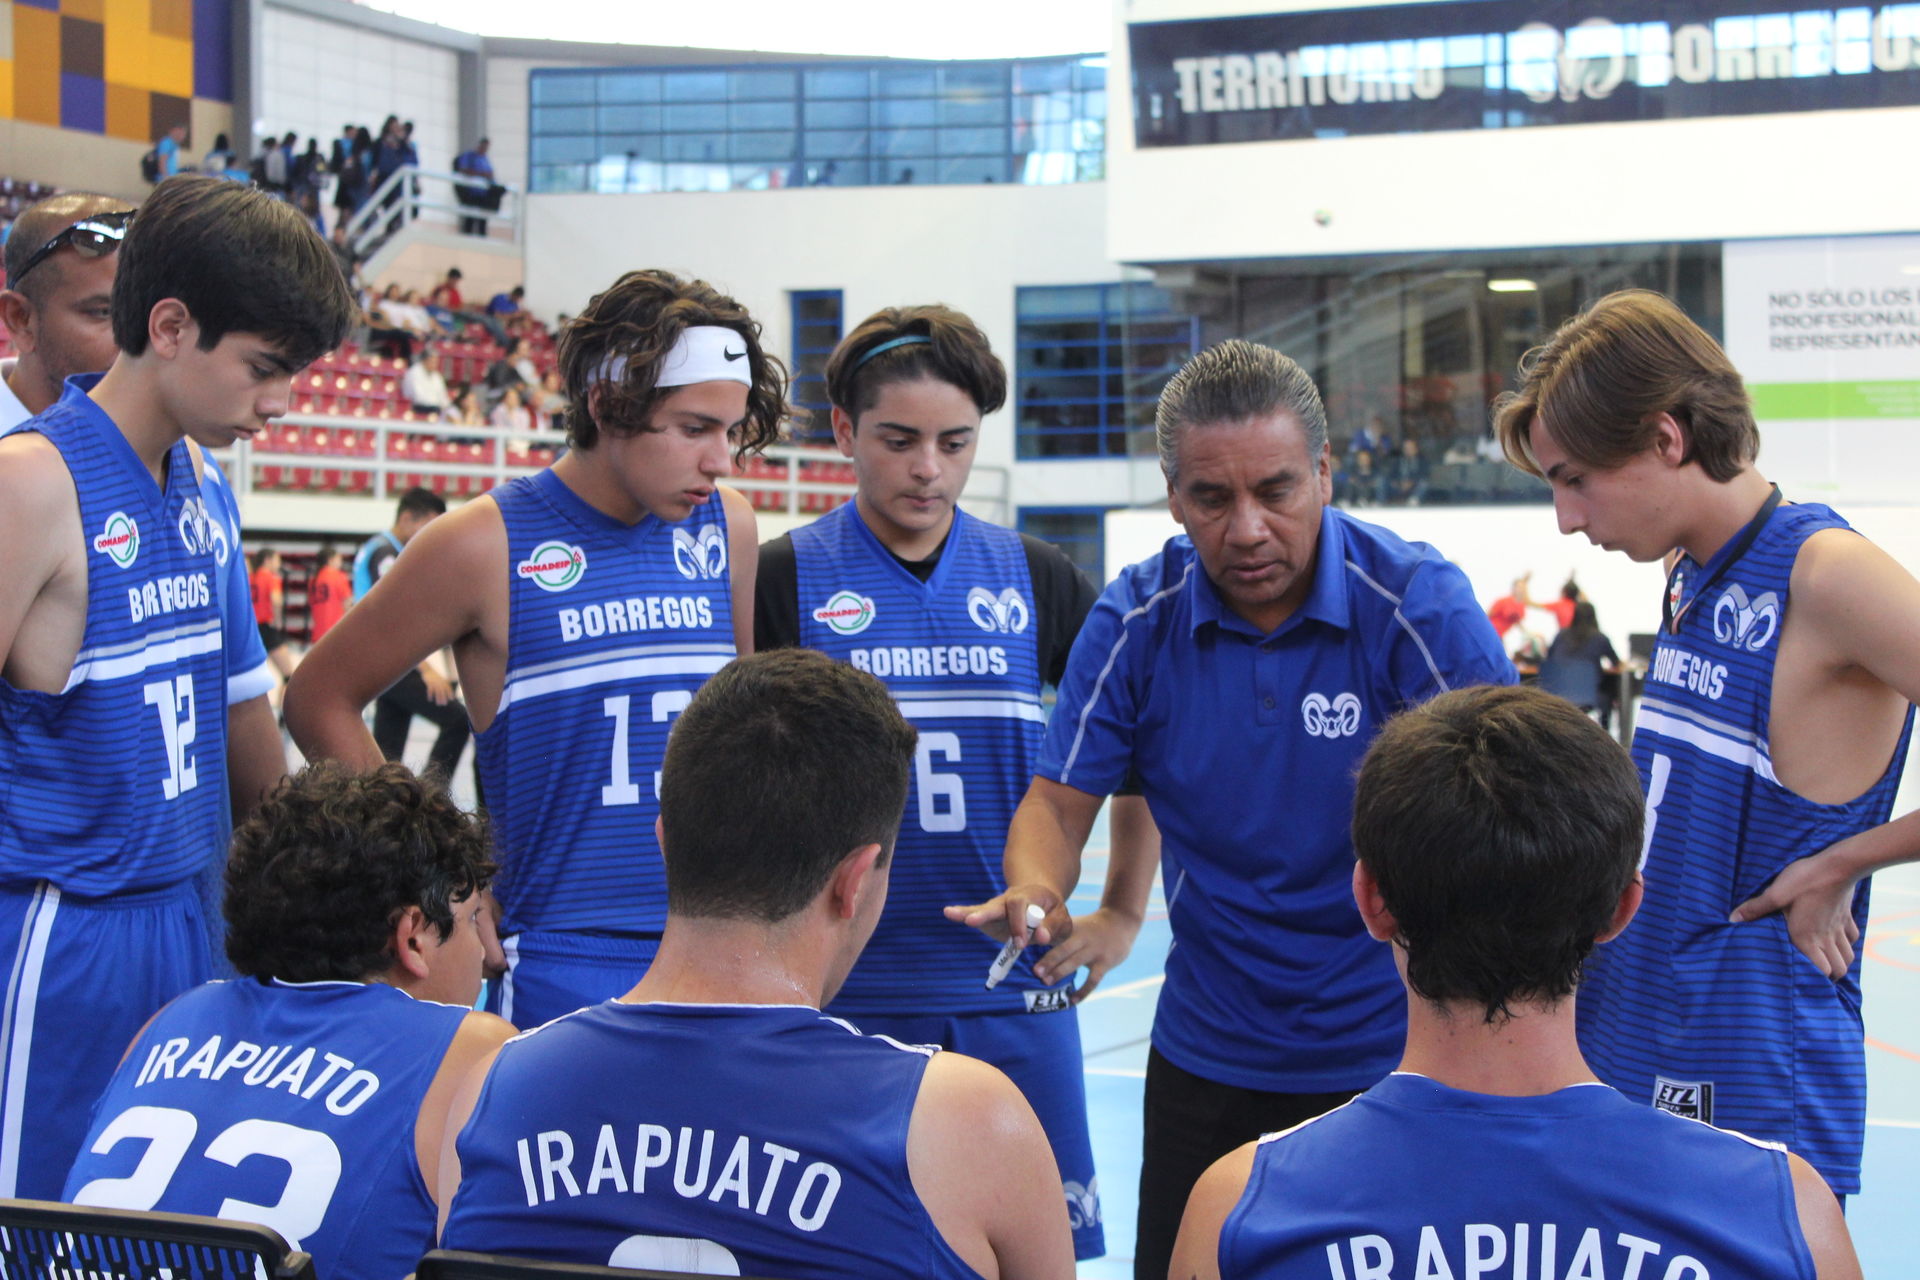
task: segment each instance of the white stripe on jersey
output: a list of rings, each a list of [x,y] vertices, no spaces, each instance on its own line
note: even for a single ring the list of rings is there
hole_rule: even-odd
[[[130,644],[103,648],[78,655],[61,694],[69,693],[80,684],[135,676],[155,667],[169,665],[203,654],[222,651],[224,643],[222,620],[215,618],[203,623],[158,633]]]
[[[7,997],[4,1028],[0,1028],[0,1050],[5,1052],[4,1124],[0,1128],[0,1197],[15,1197],[21,1154],[21,1131],[26,1104],[25,1095],[39,989],[49,939],[60,901],[60,889],[43,881],[28,908]]]
[[[1401,610],[1402,599],[1371,578],[1353,560],[1346,560],[1346,567],[1376,592],[1395,606],[1393,617],[1398,624],[1413,641],[1420,652],[1440,692],[1451,692],[1451,685],[1439,668],[1428,646]]]
[[[503,713],[512,705],[546,695],[626,680],[665,675],[711,676],[732,660],[732,652],[696,654],[631,659],[580,666],[533,678],[511,679],[502,692],[496,715]]]
[[[898,705],[903,716],[910,720],[970,717],[991,718],[1016,718],[1044,724],[1047,716],[1039,705],[1016,699],[975,699],[971,700],[901,700]]]
[[[1691,745],[1712,756],[1751,770],[1766,781],[1778,785],[1769,755],[1745,731],[1697,716],[1684,716],[1679,710],[1651,699],[1644,700],[1635,718],[1636,728]]]
[[[1145,615],[1164,600],[1174,597],[1186,587],[1198,562],[1197,552],[1175,585],[1156,593],[1121,618],[1119,637],[1114,644],[1079,714],[1072,744],[1061,770],[1061,783],[1066,786],[1083,740],[1088,717],[1099,701],[1101,691],[1128,639],[1127,626],[1136,619]]]

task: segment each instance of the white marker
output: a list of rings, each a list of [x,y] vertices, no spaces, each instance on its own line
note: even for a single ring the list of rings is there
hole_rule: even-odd
[[[991,965],[985,981],[985,989],[991,990],[1008,975],[1022,949],[1018,939],[1010,935]],[[1029,940],[1033,930],[1043,922],[1046,914],[1045,910],[1037,904],[1029,904],[1026,910],[1026,922]]]

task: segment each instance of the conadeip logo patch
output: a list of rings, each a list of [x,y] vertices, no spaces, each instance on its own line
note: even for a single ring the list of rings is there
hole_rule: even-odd
[[[876,612],[873,600],[851,591],[844,590],[834,594],[824,606],[812,612],[814,620],[824,624],[839,635],[853,635],[862,632],[873,622]]]
[[[556,592],[569,589],[583,577],[586,566],[586,558],[582,548],[559,541],[549,541],[536,546],[528,559],[519,563],[515,568],[519,577],[530,580],[545,591]]]
[[[107,518],[103,532],[92,541],[94,549],[105,554],[119,567],[128,568],[134,563],[138,555],[140,535],[137,523],[123,512],[116,511]]]

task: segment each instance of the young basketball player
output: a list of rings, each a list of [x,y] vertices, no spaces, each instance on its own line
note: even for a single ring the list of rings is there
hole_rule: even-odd
[[[707,682],[680,719],[666,751],[659,811],[670,910],[656,960],[630,992],[519,1036],[462,1087],[449,1125],[458,1143],[442,1160],[445,1247],[676,1272],[918,1280],[1067,1280],[1074,1268],[1047,1140],[1022,1096],[998,1070],[958,1054],[867,1035],[822,1012],[873,929],[887,896],[892,847],[914,763],[916,733],[878,680],[810,651],[784,651],[743,657]]]
[[[0,1195],[56,1196],[96,1098],[125,1043],[158,1006],[208,976],[209,942],[194,877],[226,848],[227,676],[221,612],[224,531],[209,513],[192,441],[214,449],[255,434],[286,409],[293,375],[343,337],[355,308],[328,248],[292,208],[239,184],[186,176],[159,186],[126,233],[111,297],[117,358],[103,377],[70,379],[61,401],[0,442],[0,539],[9,549],[9,570],[0,576],[0,770],[0,931],[18,940],[4,1023],[4,1092],[0,1092]]]
[[[702,282],[645,270],[623,275],[562,331],[559,360],[572,398],[568,452],[548,470],[503,486],[428,525],[299,668],[288,694],[288,722],[303,752],[366,766],[380,759],[359,715],[367,702],[434,650],[451,644],[476,738],[479,771],[502,852],[499,896],[508,973],[493,996],[502,1015],[527,1027],[629,989],[652,957],[666,913],[663,876],[653,829],[659,764],[670,723],[706,678],[750,645],[755,525],[745,499],[720,485],[737,453],[771,444],[787,414],[784,370],[759,344],[758,325],[741,305]]]
[[[332,1277],[373,1279],[406,1275],[435,1238],[437,1163],[449,1102],[467,1071],[514,1033],[510,1023],[471,1009],[482,984],[481,900],[492,871],[484,822],[462,813],[435,779],[418,780],[397,764],[358,776],[325,762],[292,779],[237,830],[226,872],[227,952],[240,977],[191,990],[163,1009],[132,1044],[96,1110],[63,1198],[80,1204],[237,1218],[272,1227]]]
[[[1104,1243],[1086,1114],[1080,1037],[1066,970],[1046,981],[1035,970],[1043,952],[1024,953],[996,988],[982,989],[998,945],[980,932],[944,918],[945,905],[989,899],[1003,886],[1000,867],[1008,823],[1033,774],[1043,723],[1041,686],[1058,681],[1095,591],[1063,553],[1047,543],[977,519],[959,508],[984,417],[1004,404],[1007,374],[984,334],[962,313],[932,305],[883,309],[848,333],[825,365],[835,441],[854,466],[859,486],[855,501],[762,548],[756,596],[755,647],[811,647],[883,678],[921,734],[915,783],[899,838],[900,858],[883,918],[830,1010],[872,1033],[954,1049],[1006,1070],[1039,1114],[1054,1147],[1078,1258],[1099,1257]],[[1101,913],[1087,916],[1089,940],[1110,921],[1120,959],[1138,930],[1153,867],[1150,850],[1115,855],[1138,873]],[[1138,796],[1116,802],[1150,825]]]
[[[1875,869],[1920,857],[1920,814],[1888,822],[1911,734],[1911,700],[1920,695],[1920,583],[1823,505],[1790,502],[1754,468],[1759,436],[1743,381],[1718,345],[1664,296],[1633,290],[1609,296],[1563,327],[1525,370],[1522,388],[1500,409],[1496,428],[1511,460],[1550,482],[1561,529],[1646,562],[1678,549],[1633,745],[1647,797],[1646,906],[1634,928],[1598,952],[1580,1007],[1582,1048],[1600,1076],[1634,1099],[1785,1144],[1813,1163],[1839,1195],[1858,1192],[1866,1089],[1857,943],[1868,913],[1868,877]]]
[[[1443,695],[1389,722],[1366,756],[1355,790],[1353,893],[1371,939],[1389,945],[1407,993],[1408,1031],[1400,1068],[1347,1106],[1231,1152],[1202,1178],[1187,1206],[1171,1275],[1205,1280],[1280,1277],[1542,1276],[1785,1277],[1856,1280],[1860,1273],[1836,1200],[1807,1162],[1779,1147],[1640,1107],[1594,1079],[1575,1042],[1574,1011],[1582,964],[1595,944],[1622,933],[1639,905],[1643,804],[1631,759],[1603,730],[1565,700],[1535,689],[1479,688]]]

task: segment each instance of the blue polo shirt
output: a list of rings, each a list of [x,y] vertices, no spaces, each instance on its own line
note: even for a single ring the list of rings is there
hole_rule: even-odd
[[[1108,795],[1134,767],[1163,838],[1163,878],[1174,939],[1153,1029],[1153,1045],[1176,1066],[1219,1083],[1276,1092],[1326,1092],[1369,1087],[1394,1067],[1403,1045],[1406,1000],[1388,949],[1368,938],[1351,896],[1351,816],[1354,772],[1377,730],[1396,712],[1445,690],[1478,683],[1511,684],[1517,676],[1462,572],[1436,551],[1328,507],[1323,511],[1312,591],[1289,619],[1267,634],[1226,608],[1185,535],[1170,540],[1159,554],[1124,570],[1103,592],[1074,647],[1035,771],[1091,795]]]

